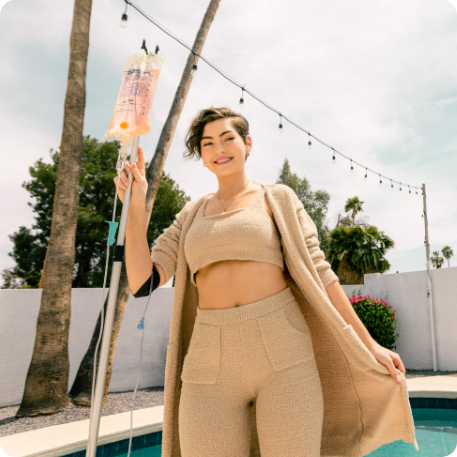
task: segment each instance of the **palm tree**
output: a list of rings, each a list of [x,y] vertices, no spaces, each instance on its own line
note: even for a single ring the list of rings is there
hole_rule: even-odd
[[[441,268],[444,261],[444,259],[438,255],[441,253],[438,251],[434,251],[433,253],[433,257],[431,257],[431,261],[433,265],[436,269]]]
[[[441,251],[443,255],[448,261],[448,267],[450,267],[450,259],[453,255],[453,251],[451,247],[449,246],[445,246]]]
[[[321,246],[326,255],[327,259],[338,276],[341,284],[364,284],[364,274],[374,273],[376,272],[383,273],[391,268],[385,257],[387,250],[392,248],[396,245],[393,240],[373,226],[363,227],[357,225],[349,227],[340,225],[330,232],[326,238],[322,241]]]
[[[192,51],[188,58],[167,119],[161,133],[154,156],[145,174],[148,182],[148,192],[146,198],[146,227],[148,226],[161,178],[163,169],[179,118],[184,106],[192,81],[191,70],[194,63],[194,56]],[[89,347],[82,361],[73,385],[70,391],[70,396],[74,404],[82,406],[89,406],[91,400],[92,374],[94,359],[94,352],[100,328],[101,319],[99,315]],[[125,309],[130,293],[124,262],[122,267],[116,307],[105,388],[103,404],[106,404],[106,397],[111,376],[116,344]],[[221,0],[211,0],[206,12],[192,48],[194,52],[201,54],[209,29],[213,21]],[[199,57],[195,57],[197,63]]]
[[[362,205],[364,202],[359,200],[359,199],[356,195],[355,197],[348,199],[345,206],[345,211],[347,212],[352,210],[352,218],[353,226],[355,222],[355,218],[358,212],[363,212]]]
[[[69,372],[68,341],[70,318],[71,289],[74,272],[75,246],[75,237],[79,204],[79,190],[81,163],[83,148],[83,131],[86,91],[86,70],[89,42],[89,34],[92,0],[75,0],[70,43],[70,60],[64,112],[64,118],[57,179],[53,207],[50,237],[45,259],[42,277],[42,292],[40,309],[38,317],[35,344],[31,362],[28,371],[21,405],[16,415],[18,417],[56,413],[68,407],[70,402],[67,393]]]

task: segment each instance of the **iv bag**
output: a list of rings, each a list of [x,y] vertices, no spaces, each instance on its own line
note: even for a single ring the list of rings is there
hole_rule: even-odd
[[[157,82],[161,69],[164,58],[164,56],[157,54],[135,54],[128,57],[124,66],[121,84],[113,114],[107,133],[105,135],[105,141],[114,138],[128,140],[137,135],[148,135],[150,132],[150,126],[149,119],[152,102]]]

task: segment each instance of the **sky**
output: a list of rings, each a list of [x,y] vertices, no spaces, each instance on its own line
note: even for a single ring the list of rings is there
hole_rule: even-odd
[[[283,120],[283,134],[278,133],[279,116],[246,94],[242,113],[249,121],[254,147],[245,168],[249,179],[258,184],[275,183],[285,158],[289,160],[293,172],[308,180],[313,191],[324,190],[331,194],[326,221],[333,228],[348,199],[357,196],[363,203],[362,217],[395,241],[395,247],[386,253],[391,273],[424,270],[426,261],[422,185],[426,184],[429,239],[431,252],[450,245],[456,254],[449,264],[457,267],[457,128],[457,1],[437,0],[283,0],[222,0],[201,54],[292,120],[357,163],[352,174],[350,160],[338,155],[332,164],[332,150],[314,141],[311,151],[307,146],[308,136]],[[49,149],[58,149],[61,141],[64,104],[69,62],[69,44],[74,2],[57,0],[13,0],[0,2],[0,140],[3,171],[0,183],[0,271],[15,264],[9,255],[13,246],[8,237],[21,226],[31,227],[34,217],[23,182],[30,179],[29,169],[40,157],[50,163]],[[102,141],[111,119],[126,57],[140,51],[143,38],[151,51],[158,45],[165,59],[152,105],[150,136],[140,138],[147,160],[151,160],[189,52],[129,7],[127,28],[118,25],[125,6],[123,0],[98,0],[93,2],[87,75],[87,90],[84,132]],[[192,199],[217,190],[217,178],[198,161],[183,160],[184,138],[191,120],[202,108],[226,106],[238,111],[241,91],[200,60],[164,169]],[[210,0],[132,1],[191,46]],[[401,193],[397,183],[392,191],[389,179],[403,183]],[[364,181],[365,167],[375,171]],[[381,187],[378,172],[385,177]]]

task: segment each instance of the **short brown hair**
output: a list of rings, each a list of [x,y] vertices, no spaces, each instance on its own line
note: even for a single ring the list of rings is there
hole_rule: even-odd
[[[188,130],[185,141],[186,147],[187,148],[183,155],[186,158],[196,157],[198,161],[201,157],[201,149],[200,144],[203,134],[204,128],[207,123],[226,118],[231,119],[232,123],[246,145],[246,136],[249,135],[249,122],[240,114],[235,112],[228,107],[216,108],[211,107],[211,108],[201,110],[193,120]]]

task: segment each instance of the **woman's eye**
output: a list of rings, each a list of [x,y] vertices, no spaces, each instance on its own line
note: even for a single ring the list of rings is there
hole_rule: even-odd
[[[203,146],[207,146],[213,144],[210,142],[203,144]]]
[[[225,141],[229,140],[233,140],[235,138],[231,137],[229,137],[225,139],[227,140]]]

